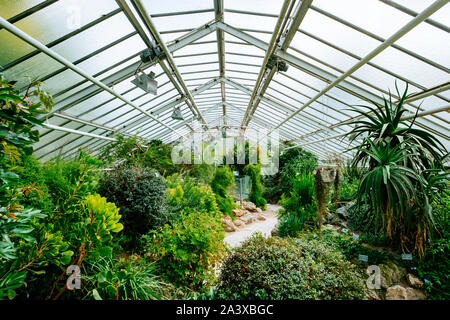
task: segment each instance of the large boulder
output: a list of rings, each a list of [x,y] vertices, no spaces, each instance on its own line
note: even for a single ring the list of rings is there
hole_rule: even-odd
[[[257,219],[255,215],[251,214],[247,214],[239,218],[247,224],[249,224],[253,222]]]
[[[395,285],[388,288],[387,289],[386,296],[386,300],[408,300],[408,296],[406,288],[403,287],[399,285]]]
[[[387,287],[386,296],[386,300],[422,300],[426,298],[426,297],[422,291],[409,287],[404,287],[400,285],[396,285],[388,288]]]
[[[379,265],[381,273],[381,286],[384,290],[396,284],[400,283],[402,279],[406,276],[407,272],[405,268],[396,264],[396,263],[392,261],[389,261],[384,264]]]
[[[240,227],[245,225],[245,222],[242,220],[238,218],[238,219],[235,220],[234,223],[235,226]]]
[[[246,210],[250,211],[251,212],[255,212],[257,211],[257,207],[256,206],[253,202],[243,201],[242,203],[242,207]]]
[[[409,273],[406,278],[407,280],[408,285],[414,288],[421,288],[423,285],[423,281],[422,281],[418,278],[412,274]]]
[[[246,211],[241,209],[233,209],[232,213],[233,211],[233,213],[236,217],[240,217],[244,215]]]
[[[408,300],[424,300],[426,297],[424,293],[420,290],[409,287],[406,289]]]
[[[229,216],[226,216],[222,218],[222,225],[223,225],[226,232],[232,232],[236,231],[236,227],[232,220]]]

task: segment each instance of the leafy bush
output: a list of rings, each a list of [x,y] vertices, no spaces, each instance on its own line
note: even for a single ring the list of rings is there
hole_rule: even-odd
[[[377,216],[371,209],[370,205],[364,204],[359,205],[355,204],[350,206],[347,210],[347,217],[348,225],[352,230],[356,231],[360,231],[364,233],[371,234],[377,234],[379,229],[376,222]]]
[[[166,178],[166,183],[167,187],[166,192],[168,209],[167,210],[173,220],[179,217],[182,211],[204,211],[215,216],[216,216],[219,211],[215,196],[210,186],[198,183],[193,179],[188,177],[183,177],[176,174]]]
[[[167,285],[162,282],[156,272],[156,267],[154,263],[150,263],[139,257],[133,256],[132,260],[125,261],[124,259],[115,259],[108,257],[103,257],[87,265],[83,273],[88,275],[81,277],[85,282],[85,287],[89,290],[83,299],[107,300],[152,300],[164,298],[165,292]]]
[[[283,194],[280,203],[284,207],[279,211],[280,223],[278,230],[280,236],[295,236],[303,230],[306,224],[313,226],[317,216],[317,211],[314,199],[314,179],[310,173],[302,173],[292,179],[292,189],[288,196]]]
[[[156,261],[164,278],[175,285],[184,286],[194,289],[200,289],[209,284],[214,280],[214,267],[218,265],[226,251],[225,245],[223,241],[225,233],[221,223],[220,214],[213,216],[205,212],[190,211],[182,214],[180,221],[176,221],[171,225],[166,224],[160,230],[152,232],[147,238],[149,242],[147,246],[150,258]]]
[[[210,184],[214,176],[214,167],[211,165],[204,163],[200,164],[194,164],[188,174],[190,177],[194,178],[199,182],[207,184]]]
[[[267,202],[262,196],[261,173],[261,166],[258,164],[248,164],[244,169],[245,173],[250,176],[251,182],[249,200],[254,203],[258,207],[266,208]]]
[[[380,264],[385,262],[392,257],[389,253],[384,251],[380,251],[363,246],[361,240],[354,239],[348,234],[343,234],[333,235],[331,231],[327,230],[328,231],[323,232],[321,240],[328,245],[332,246],[343,254],[347,261],[351,261],[356,264],[363,264],[363,262],[357,259],[359,255],[367,255],[369,260],[369,264]],[[314,234],[309,234],[301,235],[307,238],[315,238],[318,236]]]
[[[296,214],[291,214],[286,216],[282,216],[279,223],[277,231],[280,237],[296,237],[304,230],[305,226],[308,221],[313,221],[316,214],[316,212],[309,207]]]
[[[244,242],[241,247],[234,249],[230,255],[226,257],[223,263],[218,290],[218,297],[228,299],[272,299],[276,300],[283,299],[359,299],[363,297],[363,282],[355,268],[349,262],[345,262],[342,255],[331,247],[316,240],[270,238],[266,239],[259,233]]]
[[[448,237],[441,239],[436,239],[426,250],[423,258],[420,262],[417,269],[420,277],[426,279],[425,286],[426,291],[429,293],[428,299],[435,300],[450,300],[450,275],[448,271],[450,267],[450,241]]]
[[[123,217],[122,221],[125,227],[124,233],[129,239],[125,245],[132,248],[138,246],[140,236],[146,234],[149,230],[153,230],[167,222],[166,207],[165,185],[162,177],[157,171],[149,169],[139,168],[123,168],[106,173],[100,182],[99,193],[118,206]]]
[[[351,181],[345,176],[344,176],[339,189],[339,200],[342,202],[355,200],[357,196],[358,187],[359,183],[359,179],[352,179],[352,181]]]
[[[307,173],[311,173],[317,165],[317,157],[310,152],[306,151],[299,147],[289,149],[282,153],[280,157],[280,185],[281,189],[284,194],[289,194],[292,189],[293,180],[298,174]]]
[[[106,164],[123,167],[134,167],[151,168],[156,170],[162,175],[169,175],[173,174],[179,170],[179,166],[173,164],[171,157],[172,147],[169,145],[163,143],[159,140],[152,140],[149,142],[141,137],[124,137],[118,134],[117,141],[109,144],[104,148],[99,158],[104,161]]]
[[[216,195],[216,200],[220,210],[224,213],[231,215],[232,211],[235,206],[233,198],[228,194],[229,190],[233,187],[234,183],[234,176],[232,172],[228,166],[224,166],[216,170],[214,177],[211,183],[211,187],[213,191]]]

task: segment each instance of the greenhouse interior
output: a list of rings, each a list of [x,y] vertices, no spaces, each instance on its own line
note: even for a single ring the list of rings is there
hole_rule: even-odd
[[[450,300],[450,159],[450,0],[94,0],[0,0],[0,300],[13,301],[48,300],[210,300]]]

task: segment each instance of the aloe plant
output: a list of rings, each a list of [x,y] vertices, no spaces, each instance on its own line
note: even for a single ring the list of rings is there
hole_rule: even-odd
[[[409,141],[405,145],[411,145],[415,147],[407,151],[417,155],[403,158],[405,165],[417,171],[420,170],[430,169],[436,161],[441,168],[443,167],[442,162],[439,161],[446,152],[444,145],[434,136],[428,132],[417,128],[413,128],[417,115],[408,123],[401,119],[409,112],[405,107],[405,102],[407,98],[408,84],[401,95],[396,84],[395,86],[398,98],[398,101],[394,103],[390,91],[388,99],[383,98],[383,105],[375,102],[371,101],[372,106],[362,105],[356,105],[351,110],[364,116],[364,119],[355,120],[352,124],[356,126],[349,134],[351,142],[355,141],[358,137],[365,136],[366,138],[362,144],[354,149],[360,150],[358,151],[353,161],[354,166],[359,164],[364,166],[370,158],[360,149],[370,149],[368,141],[372,141],[376,145],[383,141],[388,141],[393,147],[405,141]],[[369,167],[371,168],[377,163],[369,162]]]
[[[406,112],[406,105],[408,85],[401,95],[396,84],[397,94],[400,98],[394,104],[391,93],[388,99],[384,98],[384,105],[372,101],[373,106],[357,105],[353,110],[366,118],[353,121],[355,127],[349,134],[351,141],[355,141],[359,137],[364,136],[363,141],[356,147],[349,150],[356,150],[356,154],[352,162],[352,167],[363,166],[368,167],[368,171],[363,177],[358,188],[358,203],[368,203],[377,216],[375,220],[389,238],[400,245],[404,251],[416,251],[419,255],[423,254],[425,244],[435,226],[433,211],[430,204],[444,192],[447,187],[449,174],[445,170],[445,159],[448,154],[445,148],[436,137],[424,130],[413,128],[417,115],[408,123],[402,120]]]

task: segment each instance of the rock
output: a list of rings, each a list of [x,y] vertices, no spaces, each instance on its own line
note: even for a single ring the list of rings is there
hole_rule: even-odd
[[[258,215],[257,218],[259,220],[264,221],[267,219],[262,215]]]
[[[226,232],[232,232],[236,231],[236,227],[233,222],[229,216],[227,216],[222,218],[222,225],[223,225]]]
[[[407,290],[403,287],[399,285],[395,285],[388,288],[387,289],[386,296],[386,300],[408,300],[408,297]]]
[[[406,287],[407,299],[408,300],[424,300],[426,297],[424,293],[420,290],[409,287],[407,289]]]
[[[409,273],[406,278],[407,280],[408,285],[415,288],[421,288],[423,285],[423,281],[422,281],[418,278],[412,274]]]
[[[256,219],[256,217],[252,214],[247,214],[239,218],[241,219],[241,220],[245,222],[245,224],[249,224],[255,221]]]
[[[239,217],[245,214],[245,211],[240,209],[236,209],[232,210],[233,214],[237,217]]]
[[[258,207],[257,209],[256,209],[258,213],[262,213],[264,211],[262,209]]]
[[[245,222],[240,219],[237,219],[234,221],[234,225],[238,227],[244,226],[245,224]]]
[[[257,210],[257,208],[255,204],[251,202],[244,201],[243,200],[242,205],[244,209],[249,211],[252,212],[256,212]]]
[[[392,261],[389,261],[385,264],[381,264],[379,265],[381,273],[381,286],[384,290],[396,284],[400,283],[401,279],[406,276],[407,273],[405,268],[399,266]]]
[[[365,295],[365,297],[369,300],[381,300],[381,299],[376,290],[368,289],[370,290],[366,290]]]

